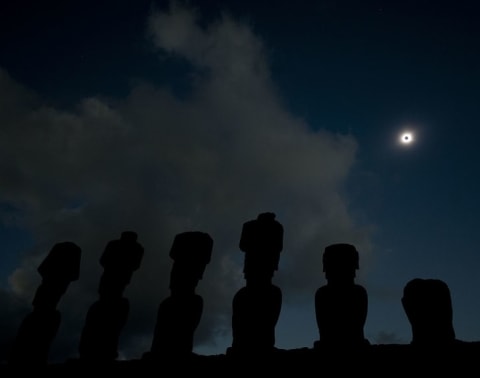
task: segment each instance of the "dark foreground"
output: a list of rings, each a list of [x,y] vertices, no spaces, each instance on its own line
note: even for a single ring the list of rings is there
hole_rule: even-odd
[[[462,342],[449,347],[434,346],[423,348],[400,344],[367,346],[361,349],[351,350],[345,348],[320,350],[309,348],[304,348],[289,350],[277,350],[270,354],[258,356],[241,356],[226,354],[209,356],[193,355],[183,358],[162,357],[114,362],[101,364],[89,363],[74,359],[61,364],[55,364],[39,367],[25,365],[17,366],[1,365],[0,377],[19,376],[32,372],[37,376],[45,374],[49,377],[103,376],[139,378],[153,376],[231,376],[245,377],[263,375],[284,377],[286,373],[294,378],[301,376],[337,376],[341,374],[365,374],[377,376],[415,376],[419,374],[426,376],[453,374],[457,376],[477,376],[480,372],[480,342]]]

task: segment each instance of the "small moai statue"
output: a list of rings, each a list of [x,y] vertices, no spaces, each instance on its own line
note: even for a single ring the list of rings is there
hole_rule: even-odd
[[[163,300],[159,306],[152,344],[150,352],[144,353],[144,358],[161,360],[167,358],[185,358],[193,355],[194,334],[200,322],[204,306],[203,298],[196,293],[196,288],[204,273],[206,267],[211,259],[213,240],[208,233],[197,231],[188,231],[175,236],[169,255],[173,261],[170,277],[170,296]]]
[[[426,279],[416,278],[411,280],[405,285],[402,299],[401,299],[404,310],[411,325],[412,337],[411,344],[417,346],[422,346],[435,347],[449,345],[457,341],[456,338],[453,323],[453,313],[452,302],[449,287],[444,281],[437,279]]]
[[[280,254],[283,248],[283,238],[284,232],[282,224],[277,221],[274,213],[267,212],[259,214],[257,219],[249,221],[243,224],[239,247],[245,253],[244,262],[244,277],[247,284],[235,294],[232,304],[232,345],[227,350],[227,354],[257,356],[275,351],[275,328],[280,314],[282,303],[282,293],[280,288],[272,283],[273,275],[278,269]]]
[[[370,345],[369,341],[364,336],[364,326],[366,321],[368,306],[368,294],[364,287],[355,283],[356,272],[359,268],[359,255],[354,245],[343,243],[328,245],[323,252],[323,269],[327,283],[316,290],[315,297],[315,306],[316,320],[320,338],[314,344],[314,348],[332,347],[347,348]]]
[[[43,280],[38,287],[32,303],[33,311],[29,313],[21,323],[8,360],[10,364],[20,365],[24,364],[47,365],[50,347],[58,331],[61,321],[61,312],[56,308],[71,282],[78,280],[80,272],[81,248],[74,243],[68,241],[55,244],[49,253],[39,266],[37,270]]]
[[[79,356],[82,361],[107,362],[116,360],[118,356],[118,344],[120,334],[127,320],[129,311],[129,300],[123,296],[124,291],[130,282],[134,272],[139,269],[144,253],[144,248],[137,240],[137,233],[132,231],[123,231],[120,239],[109,241],[100,259],[100,264],[104,268],[98,288],[99,298],[89,309],[81,336],[79,347]]]

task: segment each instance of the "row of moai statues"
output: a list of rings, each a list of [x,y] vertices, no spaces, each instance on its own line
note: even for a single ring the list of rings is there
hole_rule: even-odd
[[[151,349],[144,357],[184,356],[192,353],[194,333],[200,321],[203,310],[203,298],[194,291],[199,281],[202,277],[206,266],[210,261],[214,240],[206,233],[198,231],[189,231],[176,235],[170,253],[173,263],[170,276],[170,289],[171,295],[160,304]],[[139,269],[144,253],[144,248],[137,240],[136,232],[124,231],[119,239],[108,242],[99,262],[103,268],[98,289],[99,299],[89,308],[79,342],[79,360],[89,363],[109,362],[118,359],[119,336],[127,321],[130,307],[128,299],[124,297],[124,291],[131,281],[134,272]],[[71,281],[79,280],[81,248],[72,242],[63,242],[55,245],[39,267],[38,271],[42,277],[42,282],[38,288],[33,301],[33,311],[22,321],[8,358],[8,364],[19,366],[47,365],[50,348],[60,326],[61,316],[56,307]]]
[[[119,240],[113,240],[108,243],[100,259],[103,270],[98,289],[99,299],[89,308],[81,337],[79,347],[79,357],[86,361],[115,360],[118,356],[118,339],[121,331],[127,320],[129,309],[129,300],[123,297],[123,292],[131,280],[134,271],[139,268],[144,252],[143,248],[137,241],[137,234],[132,231],[124,231]],[[33,301],[33,311],[27,315],[20,325],[17,335],[8,357],[8,363],[12,365],[23,366],[47,364],[50,348],[60,326],[61,316],[57,306],[61,298],[65,293],[70,283],[79,279],[81,256],[81,248],[73,242],[62,242],[54,245],[52,249],[40,265],[38,271],[42,278],[42,282],[37,289]]]
[[[243,224],[239,247],[244,253],[244,276],[246,283],[232,298],[232,345],[226,351],[226,355],[261,355],[275,351],[275,330],[282,306],[282,290],[271,282],[278,268],[283,245],[283,226],[275,218],[275,213],[260,213],[257,218]],[[193,355],[194,335],[203,313],[203,298],[195,291],[212,256],[213,240],[207,232],[189,231],[176,235],[169,254],[173,262],[170,277],[170,296],[160,302],[151,347],[141,358],[148,360],[176,357],[187,357]],[[79,360],[93,362],[107,362],[117,360],[119,337],[128,317],[129,301],[123,295],[134,273],[140,267],[144,251],[134,231],[124,231],[119,240],[113,240],[108,243],[100,259],[103,270],[98,289],[99,298],[89,309],[79,343]],[[355,282],[356,272],[359,268],[359,253],[353,244],[340,243],[327,246],[323,254],[323,270],[327,282],[315,292],[315,312],[319,338],[314,344],[314,349],[369,346],[370,342],[364,335],[364,326],[367,318],[368,304],[367,289]],[[50,346],[60,325],[60,312],[55,308],[71,282],[79,279],[81,249],[73,242],[63,242],[55,245],[37,270],[43,279],[33,299],[33,310],[21,323],[8,362],[14,364],[34,363],[47,364]],[[447,345],[456,341],[453,325],[452,303],[448,286],[442,280],[415,278],[407,283],[401,300],[412,330],[411,345]]]

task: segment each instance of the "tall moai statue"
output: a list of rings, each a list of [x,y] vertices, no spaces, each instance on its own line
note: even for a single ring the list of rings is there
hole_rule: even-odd
[[[315,294],[315,306],[316,320],[320,338],[314,344],[314,348],[333,347],[354,347],[370,345],[369,341],[364,336],[364,326],[366,321],[368,306],[368,294],[364,287],[355,283],[356,272],[359,268],[359,255],[354,245],[343,243],[328,245],[323,252],[323,269],[327,283],[319,288]]]
[[[144,358],[149,358],[159,360],[167,358],[183,358],[192,356],[193,350],[194,334],[200,322],[204,306],[203,298],[196,293],[196,288],[204,273],[206,267],[211,259],[213,240],[208,233],[197,231],[188,231],[175,236],[169,255],[173,260],[173,264],[170,275],[170,296],[163,300],[159,306],[152,344],[150,352],[145,353]]]
[[[278,269],[280,254],[283,248],[283,226],[275,218],[275,214],[268,212],[259,214],[257,219],[249,221],[243,224],[239,247],[245,253],[243,274],[247,284],[234,295],[232,306],[232,345],[227,350],[227,354],[256,356],[275,351],[275,328],[280,314],[282,303],[282,293],[280,288],[272,283],[273,275]]]
[[[411,325],[412,336],[411,345],[420,346],[436,347],[450,345],[458,341],[456,338],[453,323],[453,313],[452,302],[449,287],[444,281],[437,279],[428,279],[416,278],[411,280],[405,285],[401,301],[408,319]]]
[[[48,363],[50,347],[58,331],[61,321],[61,313],[56,307],[67,290],[70,283],[79,279],[81,254],[81,248],[74,243],[66,241],[55,244],[37,270],[43,280],[38,287],[33,300],[33,311],[26,316],[19,327],[18,332],[9,356],[8,363],[28,366],[32,364],[39,365],[44,365]]]
[[[108,242],[99,262],[104,269],[100,281],[98,289],[99,298],[89,309],[81,336],[79,347],[80,360],[100,362],[114,361],[118,356],[118,345],[120,333],[127,321],[129,310],[129,300],[123,296],[124,291],[130,282],[134,272],[139,269],[144,253],[144,248],[137,240],[137,232],[129,231],[123,231],[119,239]]]

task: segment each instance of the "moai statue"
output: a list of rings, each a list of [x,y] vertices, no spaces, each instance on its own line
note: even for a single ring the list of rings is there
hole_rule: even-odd
[[[126,231],[121,234],[121,239],[109,241],[100,259],[100,263],[104,269],[98,289],[99,299],[89,309],[81,336],[79,347],[80,359],[85,361],[106,362],[115,360],[118,356],[118,344],[120,334],[127,320],[129,311],[129,300],[123,296],[124,291],[130,282],[134,271],[139,269],[144,253],[144,248],[137,240],[137,234],[132,231]]]
[[[201,319],[203,308],[203,298],[195,292],[198,283],[203,277],[206,266],[211,260],[213,241],[209,234],[197,231],[178,233],[175,238],[169,256],[174,260],[170,276],[170,296],[161,302],[159,306],[152,344],[150,352],[145,354],[144,358],[164,359],[169,358],[182,358],[191,356],[193,352],[194,333]]]
[[[278,270],[280,254],[283,248],[283,226],[275,219],[275,213],[260,213],[256,219],[244,223],[239,245],[240,249],[245,253],[244,264],[244,277],[247,284],[234,295],[232,306],[232,329],[233,335],[232,346],[227,349],[227,354],[256,356],[275,351],[275,328],[280,314],[282,303],[282,293],[280,288],[272,283],[274,272]]]
[[[12,364],[26,364],[44,365],[48,363],[48,357],[51,344],[57,334],[61,321],[61,313],[56,309],[61,298],[65,293],[70,283],[79,279],[81,254],[81,249],[74,242],[62,242],[54,245],[50,252],[37,269],[43,280],[37,289],[33,302],[33,311],[26,316],[19,328],[18,333],[10,354],[8,362]]]
[[[368,297],[366,289],[362,286],[355,283],[356,272],[359,268],[359,255],[354,245],[341,243],[329,245],[325,248],[323,256],[323,269],[327,283],[316,290],[315,303],[316,320],[320,338],[314,344],[314,348],[333,347],[354,347],[370,345],[369,341],[364,336],[364,326],[366,321],[368,306]]]
[[[412,337],[411,344],[418,346],[443,346],[451,344],[457,341],[455,335],[453,323],[453,312],[450,291],[448,285],[444,282],[438,279],[426,279],[416,278],[409,281],[404,288],[402,300],[401,299],[404,310],[411,325]]]

